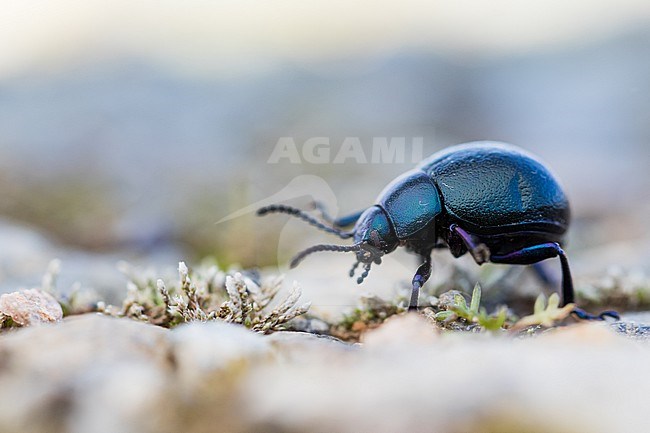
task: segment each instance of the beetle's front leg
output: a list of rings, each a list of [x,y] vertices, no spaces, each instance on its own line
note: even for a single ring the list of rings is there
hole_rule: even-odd
[[[424,284],[430,277],[431,273],[431,252],[429,251],[425,254],[421,254],[423,262],[418,268],[412,280],[412,286],[411,299],[410,299],[408,311],[417,311],[419,295],[420,289]]]

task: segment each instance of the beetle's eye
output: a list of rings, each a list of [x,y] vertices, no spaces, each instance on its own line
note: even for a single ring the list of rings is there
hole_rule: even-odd
[[[372,245],[378,248],[380,248],[381,241],[380,240],[379,235],[377,230],[372,230],[370,234],[370,240],[372,241]]]

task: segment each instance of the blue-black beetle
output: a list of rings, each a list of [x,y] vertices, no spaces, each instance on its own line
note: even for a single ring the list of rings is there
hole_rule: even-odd
[[[349,216],[333,220],[326,218],[331,225],[324,224],[299,209],[281,205],[271,205],[258,210],[258,215],[276,212],[292,214],[321,229],[344,238],[354,238],[353,245],[316,245],[296,255],[290,264],[293,268],[307,255],[320,251],[355,252],[357,259],[350,273],[352,277],[357,266],[363,264],[364,270],[357,281],[361,283],[368,274],[372,263],[380,264],[382,255],[387,254],[402,246],[419,255],[422,261],[412,280],[412,290],[409,309],[414,310],[418,305],[419,290],[431,275],[431,253],[434,248],[448,248],[454,257],[458,257],[469,252],[478,265],[488,262],[508,264],[531,264],[550,258],[559,257],[562,270],[562,291],[564,304],[574,302],[574,292],[568,261],[561,244],[571,218],[568,201],[556,178],[537,158],[517,147],[503,143],[485,141],[457,145],[438,152],[394,180],[380,193],[373,206]],[[576,308],[573,312],[582,319],[601,319],[606,316],[618,318],[617,313],[609,311],[594,316]],[[342,231],[353,224],[352,231]]]

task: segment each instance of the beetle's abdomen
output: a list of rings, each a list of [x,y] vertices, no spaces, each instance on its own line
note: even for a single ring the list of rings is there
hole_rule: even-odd
[[[535,230],[557,233],[563,233],[567,228],[570,216],[568,202],[565,195],[554,176],[544,165],[529,154],[514,146],[491,142],[478,142],[451,147],[435,154],[421,164],[420,168],[432,177],[443,197],[443,205],[449,217],[464,222],[467,229],[474,230],[477,234],[514,231]]]

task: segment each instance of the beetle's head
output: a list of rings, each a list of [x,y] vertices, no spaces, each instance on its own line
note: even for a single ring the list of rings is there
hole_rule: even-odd
[[[353,277],[357,267],[361,264],[364,269],[362,273],[357,279],[357,283],[361,284],[367,276],[372,264],[381,264],[382,256],[395,250],[399,243],[397,236],[384,210],[378,206],[372,206],[362,213],[356,223],[353,231],[355,243],[359,248],[356,252],[356,260],[349,273],[350,277]]]
[[[343,231],[336,227],[325,224],[312,217],[299,209],[283,205],[271,205],[257,210],[257,215],[265,215],[269,213],[285,213],[297,217],[322,230],[339,236],[344,239],[353,237],[355,242],[351,245],[318,244],[306,249],[296,255],[289,264],[292,268],[296,266],[307,256],[313,253],[324,251],[347,252],[355,252],[357,259],[349,273],[352,278],[357,267],[362,264],[364,270],[356,282],[361,283],[369,273],[370,267],[373,263],[380,264],[382,256],[395,250],[399,243],[397,235],[384,210],[379,206],[373,206],[369,208],[360,215],[352,231]]]
[[[354,236],[355,244],[359,244],[361,248],[356,254],[358,262],[365,263],[380,263],[382,255],[389,253],[396,249],[399,243],[395,232],[390,223],[384,210],[378,206],[372,206],[365,211],[359,218],[354,229]]]

